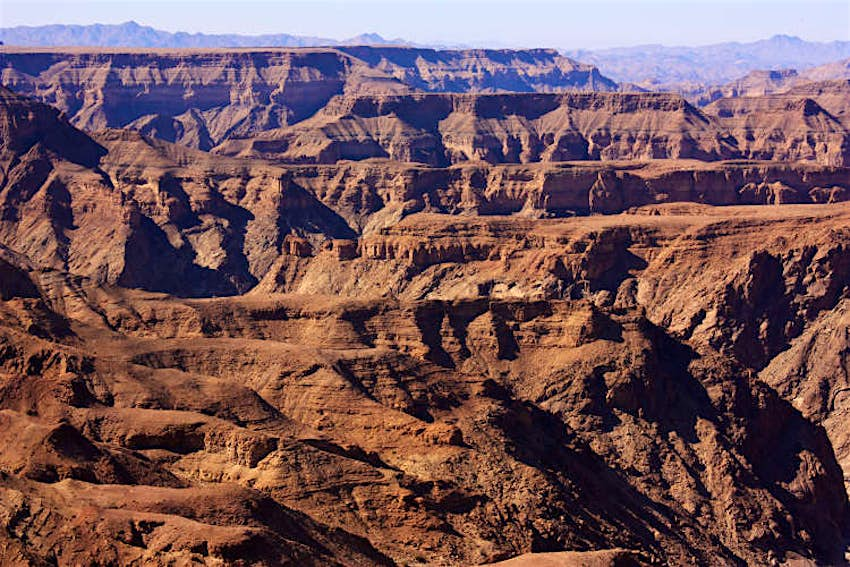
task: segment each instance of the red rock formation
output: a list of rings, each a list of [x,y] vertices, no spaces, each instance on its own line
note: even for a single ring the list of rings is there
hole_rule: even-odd
[[[226,154],[257,155],[293,163],[333,163],[341,160],[386,157],[400,161],[415,161],[435,165],[479,160],[496,163],[598,159],[610,160],[625,159],[692,158],[711,160],[737,157],[736,148],[721,129],[680,97],[664,94],[594,94],[484,95],[416,95],[369,97],[340,97],[332,101],[313,117],[292,127],[264,133],[251,140],[238,140],[226,143],[215,151]]]
[[[288,127],[264,132],[251,139],[229,141],[214,150],[220,154],[267,157],[286,163],[328,163],[379,157],[437,165],[474,161],[494,163],[524,163],[540,161],[684,159],[711,161],[741,157],[781,161],[810,160],[824,165],[847,166],[850,135],[845,125],[811,99],[788,95],[721,99],[706,108],[707,116],[677,95],[658,93],[584,93],[580,94],[496,95],[412,95],[337,97],[309,119]]]
[[[98,135],[100,145],[61,122],[49,108],[7,95],[6,107],[20,129],[38,120],[82,138],[53,152],[44,140],[33,145],[7,145],[6,188],[0,195],[3,212],[0,227],[1,241],[45,265],[91,277],[98,282],[187,295],[230,294],[245,291],[261,279],[284,249],[298,256],[306,254],[306,244],[293,252],[283,238],[292,233],[309,241],[309,247],[319,251],[325,239],[354,239],[360,234],[372,234],[416,211],[552,217],[597,212],[614,213],[645,204],[680,201],[714,204],[841,201],[850,189],[845,168],[753,163],[652,162],[645,164],[535,164],[524,166],[470,165],[441,169],[399,164],[369,163],[284,168],[246,159],[226,159],[114,130]],[[97,163],[95,168],[82,169],[73,160]],[[147,269],[151,261],[160,265],[157,270]],[[73,152],[86,151],[80,159]]]
[[[208,149],[226,137],[250,134],[301,120],[315,112],[333,96],[345,92],[377,90],[381,92],[406,91],[402,83],[373,72],[363,63],[332,49],[280,50],[147,51],[139,50],[19,50],[4,47],[3,56],[6,65],[2,71],[2,84],[24,94],[34,95],[68,114],[76,126],[88,130],[131,125],[136,129],[195,147]]]
[[[338,49],[401,81],[415,89],[430,92],[552,92],[568,90],[616,91],[616,84],[600,74],[597,68],[577,62],[561,55],[553,49],[499,50],[488,49],[468,50],[442,50],[396,47],[352,46]]]
[[[676,95],[658,93],[562,94],[571,91],[612,91],[616,86],[593,69],[546,50],[510,51],[444,51],[391,47],[349,47],[334,49],[194,50],[79,50],[2,48],[7,65],[0,73],[0,83],[62,109],[75,125],[90,131],[110,127],[128,127],[162,139],[205,150],[217,147],[221,153],[262,156],[292,163],[323,163],[381,157],[439,165],[479,159],[493,163],[523,163],[539,161],[687,158],[714,160],[740,157],[775,160],[810,160],[829,165],[847,165],[848,133],[842,84],[792,84],[775,90],[788,90],[792,97],[740,97],[738,88],[727,93],[735,97],[714,103],[707,116]]]
[[[385,161],[291,166],[214,155],[115,129],[88,138],[46,106],[3,91],[0,111],[0,563],[7,564],[414,564],[469,565],[507,560],[703,564],[842,563],[850,528],[844,390],[847,297],[850,292],[850,205],[839,202],[850,190],[846,168],[808,163],[679,160],[459,165],[443,168]],[[527,119],[537,105],[562,100],[622,125],[650,98],[600,95],[497,97],[421,95],[426,104],[450,102],[494,127],[514,103]],[[658,96],[659,112],[701,121],[679,98]],[[359,113],[384,112],[374,101],[396,99],[358,98]]]
[[[0,47],[5,65],[0,74],[0,84],[54,106],[68,114],[74,125],[87,130],[126,126],[167,140],[206,150],[231,137],[243,137],[303,120],[325,105],[332,96],[344,93],[397,93],[417,89],[436,91],[457,89],[470,92],[491,91],[613,90],[616,86],[591,66],[578,64],[549,50],[511,51],[447,51],[384,47],[230,50],[44,49]]]
[[[749,97],[719,100],[706,108],[706,112],[717,116],[723,125],[729,128],[738,143],[738,147],[744,156],[753,159],[770,159],[788,161],[811,160],[828,165],[845,165],[850,163],[850,135],[844,125],[812,99],[786,95],[772,95],[761,97]]]

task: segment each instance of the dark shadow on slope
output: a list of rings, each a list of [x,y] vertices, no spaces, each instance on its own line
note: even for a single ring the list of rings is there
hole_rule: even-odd
[[[288,179],[282,179],[281,198],[279,206],[281,228],[290,228],[289,232],[300,234],[313,234],[336,239],[357,239],[357,234],[340,215],[320,201],[311,193]],[[286,230],[280,232],[285,235]]]
[[[194,253],[188,246],[178,250],[172,247],[164,231],[149,218],[134,211],[136,225],[125,245],[124,268],[116,283],[123,287],[140,288],[150,291],[164,292],[183,297],[203,297],[238,294],[240,290],[226,274],[194,263]]]

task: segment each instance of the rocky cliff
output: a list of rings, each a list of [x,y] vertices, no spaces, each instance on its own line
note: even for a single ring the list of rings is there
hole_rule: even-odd
[[[689,158],[712,160],[736,157],[734,140],[729,139],[719,126],[676,95],[656,94],[593,94],[480,95],[415,95],[337,98],[311,118],[289,128],[263,133],[252,139],[227,142],[215,151],[226,154],[259,155],[290,163],[308,162],[331,163],[342,160],[378,157],[440,165],[465,161],[485,161],[493,163],[511,163],[541,161]]]
[[[523,163],[539,161],[681,159],[719,160],[740,158],[785,161],[806,160],[828,165],[847,165],[850,145],[843,83],[790,83],[784,87],[770,87],[771,75],[759,74],[707,96],[727,95],[702,111],[677,95],[658,93],[606,93],[619,88],[591,66],[581,64],[548,50],[483,50],[445,51],[399,47],[341,47],[293,49],[173,50],[4,48],[0,83],[21,94],[30,95],[63,111],[74,125],[90,132],[107,128],[128,128],[156,138],[222,154],[260,157],[284,163],[323,163],[379,157],[443,166],[464,161]],[[783,95],[742,96],[775,92],[786,91]]]
[[[0,194],[0,235],[2,241],[47,266],[91,277],[96,283],[129,286],[184,295],[234,294],[248,291],[264,277],[275,259],[290,246],[288,235],[304,238],[319,249],[327,239],[352,239],[375,233],[416,212],[491,215],[520,215],[533,218],[620,212],[643,205],[670,202],[694,202],[715,205],[744,204],[833,203],[850,199],[847,168],[751,162],[658,161],[643,164],[587,162],[519,165],[470,164],[441,168],[373,161],[287,167],[244,158],[225,158],[117,130],[101,132],[95,141],[60,119],[54,110],[7,92],[4,106],[9,135]],[[153,261],[159,266],[155,271],[147,268]]]
[[[32,283],[5,291],[3,383],[0,396],[9,435],[2,452],[2,494],[12,518],[4,521],[5,557],[165,561],[169,560],[278,562],[284,560],[353,564],[410,563],[468,564],[495,560],[530,551],[631,548],[641,562],[760,563],[806,557],[821,564],[841,561],[848,513],[842,474],[827,436],[753,372],[765,362],[739,357],[737,337],[763,332],[771,355],[801,328],[779,329],[779,343],[771,342],[776,309],[765,235],[817,224],[826,231],[848,219],[801,209],[789,214],[680,212],[662,207],[655,214],[561,220],[444,220],[441,215],[419,215],[351,250],[338,241],[325,252],[292,247],[257,291],[239,299],[176,300],[162,295],[100,288],[58,272],[16,268]],[[706,315],[684,331],[663,313],[681,291],[672,277],[707,278],[698,259],[676,254],[694,246],[725,259],[731,246],[741,257],[728,272],[729,286],[706,294]],[[818,289],[846,290],[847,274],[836,272],[788,296],[830,310],[836,295],[818,301]],[[62,518],[101,518],[97,533]],[[822,257],[841,257],[843,245],[837,241]],[[802,326],[819,312],[802,309]]]
[[[657,93],[571,93],[525,95],[406,95],[337,97],[305,122],[262,133],[249,139],[228,141],[213,150],[218,153],[269,158],[285,163],[328,163],[377,157],[439,165],[471,161],[495,163],[525,163],[538,161],[688,159],[707,161],[742,158],[782,161],[812,161],[826,165],[850,164],[850,132],[842,121],[819,105],[815,99],[795,94],[720,99],[701,112],[678,95]],[[843,111],[843,93],[816,95],[837,112]]]
[[[814,100],[822,107],[846,126],[850,123],[850,78],[838,80],[813,81],[796,85],[788,90],[786,94],[802,97],[810,98]]]
[[[706,107],[706,112],[715,116],[729,129],[736,140],[741,154],[749,158],[792,161],[807,159],[826,164],[839,165],[850,163],[850,136],[845,125],[813,99],[790,94],[721,99]]]
[[[618,89],[616,83],[601,74],[597,68],[568,58],[551,49],[501,50],[490,49],[468,50],[441,50],[399,47],[395,48],[368,46],[351,46],[338,48],[343,52],[375,68],[388,74],[417,90],[428,92],[450,92],[465,93],[488,92],[554,92],[574,90],[611,91]]]
[[[0,84],[54,106],[66,113],[74,125],[89,130],[111,127],[128,127],[168,140],[206,150],[228,138],[243,137],[303,120],[325,105],[332,96],[344,93],[394,93],[412,90],[463,92],[506,91],[614,90],[617,86],[590,66],[582,65],[548,50],[512,51],[442,51],[389,47],[313,48],[309,49],[201,50],[61,49],[1,47],[2,65]]]
[[[238,50],[205,52],[189,51],[66,51],[40,50],[29,52],[6,48],[3,54],[2,84],[20,93],[34,96],[66,113],[75,125],[84,129],[131,126],[136,129],[201,149],[208,149],[226,137],[249,134],[304,119],[320,108],[335,94],[360,90],[407,90],[402,83],[371,71],[368,66],[337,51],[325,49],[248,51]]]
[[[380,159],[294,165],[247,156],[220,156],[116,128],[85,134],[48,105],[2,90],[0,106],[0,564],[406,565],[535,564],[556,561],[606,565],[843,563],[850,535],[845,360],[850,263],[850,177],[847,168],[788,153],[786,161],[664,159],[495,164],[466,160],[442,167]],[[554,122],[539,110],[570,116],[561,123],[619,136],[651,100],[654,113],[702,128],[696,147],[715,139],[717,122],[672,95],[420,95],[337,97],[307,123],[344,114],[427,130],[433,107],[447,115],[435,123],[442,137],[464,140],[468,116],[496,133],[507,113],[528,133]],[[669,138],[633,141],[635,149],[686,147],[681,130],[667,131]],[[623,139],[601,146],[621,159]],[[804,107],[801,120],[833,121]],[[743,110],[729,111],[747,129]],[[798,108],[775,110],[799,118]]]

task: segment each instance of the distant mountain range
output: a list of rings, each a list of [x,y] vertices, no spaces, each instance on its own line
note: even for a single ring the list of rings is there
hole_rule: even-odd
[[[768,39],[747,43],[732,42],[696,47],[669,47],[658,45],[648,45],[598,50],[570,50],[563,53],[569,57],[598,66],[603,74],[621,83],[632,83],[655,90],[685,83],[719,85],[735,80],[754,70],[796,69],[801,70],[850,57],[850,41],[812,42],[785,35],[776,35]]]
[[[337,45],[413,45],[401,39],[388,40],[375,33],[362,34],[345,40],[284,34],[250,35],[228,34],[211,34],[163,31],[131,21],[119,24],[21,26],[0,29],[0,41],[7,45],[24,46],[73,46],[198,48],[245,47],[307,47]]]

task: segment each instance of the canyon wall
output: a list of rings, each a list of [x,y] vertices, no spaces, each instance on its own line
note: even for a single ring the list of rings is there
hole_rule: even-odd
[[[536,161],[682,159],[719,160],[728,159],[803,160],[838,166],[848,165],[850,141],[842,82],[799,85],[780,96],[729,98],[714,103],[702,112],[677,95],[658,93],[604,93],[619,88],[593,69],[547,50],[475,50],[443,51],[395,47],[361,47],[243,50],[69,50],[2,47],[1,85],[60,108],[75,126],[90,131],[113,127],[128,128],[168,141],[225,154],[257,156],[285,163],[325,163],[381,157],[441,166],[480,159],[491,163],[523,163]]]
[[[244,158],[225,158],[147,138],[133,132],[107,131],[92,139],[59,118],[53,109],[6,92],[6,130],[15,141],[5,146],[0,194],[2,242],[44,264],[93,278],[97,282],[187,295],[230,294],[245,292],[259,282],[287,244],[288,234],[306,239],[318,248],[328,239],[353,239],[374,233],[416,212],[476,215],[517,215],[539,218],[620,212],[645,205],[673,202],[692,202],[713,205],[813,203],[836,203],[850,198],[847,168],[753,162],[658,161],[642,164],[589,162],[568,164],[492,165],[483,164],[433,168],[399,163],[363,162],[288,167]],[[161,265],[156,271],[146,268],[152,261]],[[91,241],[102,241],[101,247],[90,247]]]
[[[703,161],[750,159],[781,161],[812,161],[825,165],[846,166],[850,161],[850,132],[845,124],[812,99],[801,95],[779,95],[756,98],[720,99],[701,112],[678,95],[661,93],[568,93],[562,94],[451,95],[421,94],[337,97],[309,119],[291,126],[265,132],[249,139],[227,141],[212,151],[225,154],[261,157],[285,163],[327,163],[374,158],[419,162],[438,166],[469,161],[505,163],[553,162],[575,160],[605,160],[697,159]]]
[[[304,120],[326,104],[332,96],[344,93],[396,93],[410,90],[476,92],[501,90],[524,92],[585,89],[614,90],[617,85],[601,76],[594,67],[581,65],[548,50],[514,51],[483,50],[446,52],[400,48],[341,48],[222,50],[44,49],[0,47],[3,64],[0,73],[0,84],[65,111],[75,126],[89,130],[111,127],[128,127],[171,141],[206,150],[229,138],[247,136]]]
[[[197,54],[168,55],[138,74],[118,65],[71,67],[47,50],[40,68],[3,70],[4,77],[40,76],[52,69],[71,86],[45,90],[66,112],[0,87],[0,564],[409,565],[533,564],[545,558],[602,565],[843,564],[850,536],[847,364],[850,268],[850,185],[839,92],[798,94],[717,102],[702,112],[676,95],[605,93],[414,93],[406,82],[432,80],[439,90],[453,84],[446,69],[454,65],[463,88],[478,89],[460,61],[430,61],[436,74],[402,79],[417,52],[359,49],[221,53],[231,66],[189,64]],[[198,118],[174,143],[158,138],[178,112]],[[191,146],[220,126],[226,140],[209,153]],[[78,99],[75,75],[105,87]],[[238,106],[259,118],[242,121],[226,114]],[[158,117],[141,133],[134,112]],[[151,54],[129,53],[134,69]],[[137,109],[121,96],[140,92]],[[505,68],[523,68],[505,52]]]

